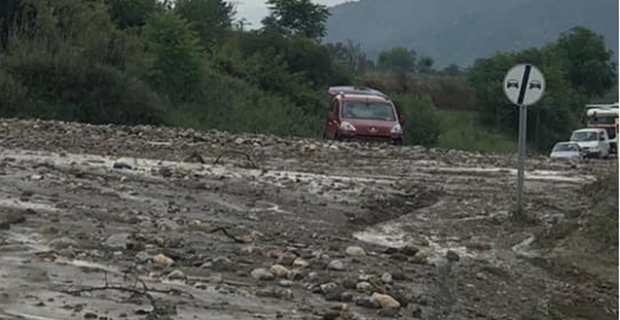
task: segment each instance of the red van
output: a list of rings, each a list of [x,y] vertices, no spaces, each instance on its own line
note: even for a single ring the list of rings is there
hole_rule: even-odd
[[[399,116],[395,106],[387,95],[377,90],[364,87],[342,86],[329,87],[331,102],[323,135],[324,139],[349,140],[385,140],[399,145],[403,144],[403,133],[404,119]]]

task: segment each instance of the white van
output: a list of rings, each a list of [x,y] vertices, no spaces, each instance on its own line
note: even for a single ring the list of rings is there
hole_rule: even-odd
[[[610,153],[610,140],[605,129],[599,128],[582,128],[584,129],[575,130],[571,136],[570,141],[578,144],[580,148],[584,150],[590,157],[607,158]]]

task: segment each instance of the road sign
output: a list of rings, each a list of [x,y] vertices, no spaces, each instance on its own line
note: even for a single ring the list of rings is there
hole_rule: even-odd
[[[545,90],[545,80],[543,75],[538,68],[530,64],[519,64],[510,69],[504,79],[504,92],[510,101],[519,106],[528,106],[534,104],[540,100]]]
[[[544,77],[538,68],[530,64],[518,64],[509,70],[504,79],[504,91],[509,100],[519,107],[519,123],[518,146],[518,163],[517,186],[517,208],[516,212],[518,216],[523,217],[523,196],[524,170],[526,143],[527,113],[527,107],[538,102],[543,95],[545,88],[545,82]]]

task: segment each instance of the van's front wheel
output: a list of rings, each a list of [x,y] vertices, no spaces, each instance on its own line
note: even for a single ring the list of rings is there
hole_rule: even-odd
[[[397,145],[399,146],[403,145],[404,142],[402,136],[401,138],[393,139],[392,142],[393,145]]]

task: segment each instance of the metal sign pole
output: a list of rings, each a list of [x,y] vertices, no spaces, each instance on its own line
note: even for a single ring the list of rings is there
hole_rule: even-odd
[[[543,95],[545,88],[545,80],[543,75],[538,68],[530,64],[518,64],[509,70],[504,79],[504,92],[510,101],[519,108],[518,139],[518,161],[517,184],[517,206],[515,216],[521,219],[527,218],[524,209],[524,172],[526,148],[527,124],[527,107],[536,103]]]
[[[517,214],[519,217],[523,217],[523,198],[524,176],[524,170],[526,147],[527,114],[527,106],[523,105],[519,105],[519,117],[518,140],[518,170],[517,177],[518,175],[517,188]]]

